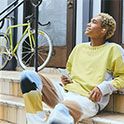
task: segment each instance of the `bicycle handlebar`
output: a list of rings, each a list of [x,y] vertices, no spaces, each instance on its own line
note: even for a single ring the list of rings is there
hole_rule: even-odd
[[[35,7],[38,7],[42,2],[42,0],[30,0],[32,5]]]

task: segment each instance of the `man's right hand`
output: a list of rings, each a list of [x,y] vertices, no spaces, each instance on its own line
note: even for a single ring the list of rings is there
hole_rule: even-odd
[[[64,85],[71,83],[72,83],[72,79],[71,81],[67,76],[62,75],[61,77],[61,81],[63,84]]]
[[[90,97],[88,98],[94,102],[99,102],[101,100],[102,94],[102,93],[98,87],[95,87],[90,93]]]

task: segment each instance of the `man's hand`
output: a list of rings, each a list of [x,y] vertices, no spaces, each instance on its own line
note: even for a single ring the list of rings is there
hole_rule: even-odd
[[[95,87],[90,93],[90,97],[88,98],[94,102],[99,102],[101,100],[102,94],[102,93],[98,87]]]
[[[67,76],[62,75],[61,77],[61,81],[63,84],[64,85],[69,84],[67,83],[72,83],[72,79],[71,81]]]

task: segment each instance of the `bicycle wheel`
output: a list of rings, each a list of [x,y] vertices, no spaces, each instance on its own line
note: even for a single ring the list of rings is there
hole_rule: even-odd
[[[4,69],[7,64],[9,61],[8,57],[9,58],[8,52],[9,50],[9,39],[7,35],[3,33],[0,33],[0,70]]]
[[[28,32],[22,40],[17,50],[17,54],[19,62],[23,69],[35,69],[34,62],[35,46],[35,42],[33,42],[34,40],[34,33],[31,33],[31,35],[29,38]],[[51,41],[49,37],[46,33],[42,31],[38,31],[38,69],[37,69],[38,71],[44,68],[49,61],[52,53],[52,45]],[[31,43],[30,45],[29,39],[31,37]]]

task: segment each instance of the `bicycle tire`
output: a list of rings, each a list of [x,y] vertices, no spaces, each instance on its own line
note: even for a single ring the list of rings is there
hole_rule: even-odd
[[[18,59],[20,64],[23,69],[33,69],[33,70],[35,69],[34,64],[34,57],[35,47],[35,43],[34,45],[32,41],[32,47],[33,49],[30,48],[31,44],[29,44],[29,34],[27,33],[24,37],[20,43],[19,48],[18,46],[17,53]],[[51,57],[52,51],[52,44],[50,38],[46,33],[42,31],[38,31],[38,65],[37,70],[39,71],[45,67],[49,61]],[[34,39],[34,33],[31,33],[32,37],[31,35],[32,39]]]
[[[8,60],[9,56],[8,54],[9,48],[10,44],[9,46],[9,40],[8,36],[4,33],[0,32],[0,70],[4,69],[8,63],[9,62],[9,58]]]

